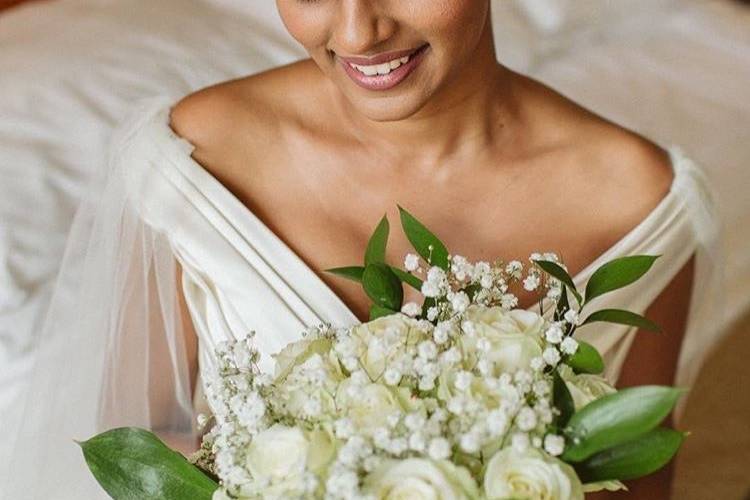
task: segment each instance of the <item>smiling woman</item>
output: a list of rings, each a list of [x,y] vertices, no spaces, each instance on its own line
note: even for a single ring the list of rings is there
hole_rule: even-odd
[[[576,285],[582,288],[603,262],[631,254],[661,254],[645,287],[613,293],[612,304],[649,316],[664,327],[661,336],[636,335],[637,326],[621,325],[580,331],[582,337],[602,351],[610,381],[626,385],[689,383],[694,371],[703,298],[692,295],[708,291],[706,249],[714,235],[710,196],[700,169],[676,148],[665,149],[580,107],[553,90],[497,62],[490,17],[490,1],[462,0],[278,0],[279,13],[292,36],[309,52],[310,59],[209,87],[179,100],[160,98],[141,104],[116,135],[107,190],[85,206],[81,220],[96,220],[71,237],[70,256],[87,256],[77,280],[79,297],[59,299],[46,330],[61,350],[83,345],[97,354],[68,369],[66,377],[78,403],[54,441],[61,446],[72,427],[78,436],[118,425],[139,425],[182,437],[186,447],[195,446],[194,412],[216,410],[201,396],[204,382],[218,368],[215,346],[255,330],[260,368],[271,369],[271,356],[308,327],[324,322],[347,326],[369,317],[370,301],[357,284],[342,283],[323,270],[361,260],[372,228],[385,212],[395,221],[400,203],[419,216],[451,248],[473,260],[511,261],[541,250],[561,254]],[[668,498],[669,471],[658,479],[629,485],[636,498]],[[16,462],[22,470],[56,466],[43,461],[46,450],[22,452]],[[391,240],[384,259],[398,263],[412,246],[405,236]],[[40,399],[60,385],[59,375],[50,361],[48,378],[40,377]],[[511,307],[536,308],[541,305],[530,284]],[[27,435],[49,423],[39,415],[25,423]],[[405,301],[414,301],[414,291],[405,290]],[[43,361],[60,354],[50,349]]]
[[[490,78],[496,67],[488,1],[388,2],[348,2],[326,1],[306,2],[278,0],[277,4],[283,20],[291,35],[302,44],[320,69],[360,111],[370,118],[380,120],[397,120],[411,115],[426,105],[435,93],[449,94],[451,88],[466,92]],[[390,71],[394,61],[410,56],[399,71]],[[377,93],[365,92],[351,84],[355,84],[367,90],[381,90]],[[354,68],[352,64],[360,65],[361,70]]]

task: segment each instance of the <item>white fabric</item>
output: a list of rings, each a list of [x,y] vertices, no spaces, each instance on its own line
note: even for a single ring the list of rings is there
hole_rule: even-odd
[[[167,236],[185,271],[185,293],[202,346],[201,359],[205,367],[212,362],[211,353],[216,342],[258,331],[258,345],[263,355],[261,366],[270,369],[270,355],[298,337],[305,327],[325,321],[347,326],[357,319],[323,281],[255,216],[191,157],[192,145],[175,134],[168,125],[168,102],[157,100],[145,106],[138,129],[122,149],[129,187],[134,202],[149,225]],[[581,290],[593,272],[602,264],[617,257],[638,254],[663,255],[646,279],[636,285],[602,297],[591,303],[592,310],[615,307],[644,313],[646,309],[693,255],[698,254],[695,311],[704,301],[710,279],[704,273],[704,252],[716,239],[718,232],[709,190],[703,172],[676,148],[670,148],[670,155],[674,172],[673,184],[668,194],[646,219],[611,248],[573,278]],[[617,325],[598,324],[581,328],[580,337],[597,346],[606,357],[609,378],[616,381],[633,337],[634,329]],[[716,325],[691,323],[685,337],[685,353],[678,369],[677,384],[689,386],[706,346],[715,341]]]

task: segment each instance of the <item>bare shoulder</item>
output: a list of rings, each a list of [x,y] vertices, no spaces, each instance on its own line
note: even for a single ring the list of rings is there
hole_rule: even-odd
[[[582,230],[589,233],[600,249],[606,249],[639,224],[656,208],[669,192],[674,175],[669,154],[653,142],[634,132],[609,121],[539,83],[525,83],[534,114],[532,118],[539,141],[539,150],[550,152],[544,155],[557,170],[555,178],[564,183],[568,197],[566,205],[573,210]]]
[[[594,181],[591,186],[599,191],[598,201],[603,209],[603,213],[610,214],[623,227],[632,228],[648,216],[667,195],[672,185],[674,174],[668,152],[647,139],[623,128],[606,122],[595,127],[602,130],[592,130],[591,137],[595,139],[585,148],[591,162],[586,170]]]
[[[273,152],[268,149],[279,142],[278,138],[298,119],[295,115],[299,100],[304,98],[289,88],[303,73],[310,72],[309,65],[303,61],[242,78],[213,85],[188,95],[173,106],[170,116],[170,125],[176,133],[196,147],[192,156],[211,172],[221,177],[231,174],[231,170],[253,163],[253,159],[266,158]]]

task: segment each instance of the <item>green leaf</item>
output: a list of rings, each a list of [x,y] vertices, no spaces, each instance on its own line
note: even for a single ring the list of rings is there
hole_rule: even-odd
[[[559,321],[563,319],[565,314],[570,308],[567,291],[567,288],[563,288],[560,298],[558,299],[553,319],[555,321]]]
[[[106,492],[115,500],[183,500],[187,498],[198,500],[211,500],[213,492],[219,487],[216,483],[178,453],[168,448],[153,434],[145,430],[134,428],[118,428],[98,435],[80,444],[86,461],[95,478]]]
[[[580,462],[604,450],[630,441],[653,429],[670,413],[683,391],[675,388],[660,386],[643,386],[624,389],[616,393],[604,396],[588,404],[572,416],[564,431],[569,443],[563,456],[564,460],[570,462]]]
[[[604,369],[604,362],[600,354],[596,348],[587,342],[579,341],[578,348],[574,354],[568,358],[565,363],[571,367],[575,373],[600,374]]]
[[[381,263],[385,262],[385,255],[389,232],[389,223],[386,216],[383,216],[375,230],[370,238],[366,249],[364,261],[366,265],[373,263]]]
[[[565,269],[558,264],[552,261],[538,260],[532,261],[536,264],[549,275],[559,280],[571,291],[579,304],[581,303],[582,298],[575,285],[572,279]]]
[[[381,317],[392,315],[398,312],[390,309],[382,307],[375,304],[372,304],[370,308],[369,315],[369,320],[372,321]]]
[[[407,284],[413,288],[421,292],[422,280],[415,276],[407,272],[393,266],[390,267],[393,273],[403,282]]]
[[[639,437],[625,443],[605,450],[592,456],[583,462],[575,465],[575,469],[583,482],[594,482],[612,480],[627,480],[639,478],[657,471],[669,463],[678,451],[685,438],[685,434],[668,428],[659,427]]]
[[[448,251],[444,244],[419,221],[403,208],[399,206],[400,216],[402,227],[407,237],[416,251],[430,264],[448,270],[449,266]]]
[[[585,294],[585,302],[588,303],[593,299],[604,294],[621,288],[633,283],[639,279],[648,271],[659,256],[637,255],[619,258],[611,261],[603,265],[594,272],[587,284]]]
[[[597,322],[606,322],[627,325],[636,327],[640,329],[657,332],[661,331],[660,326],[644,317],[638,314],[629,311],[617,309],[604,309],[591,314],[581,325]]]
[[[362,282],[362,278],[365,268],[361,266],[352,266],[348,267],[333,268],[325,271],[331,273],[344,278],[360,283]]]
[[[387,265],[380,263],[373,263],[366,266],[363,274],[362,281],[365,291],[370,298],[378,306],[393,310],[400,310],[403,299],[403,288],[401,282],[398,278]]]
[[[561,428],[565,426],[575,411],[574,401],[565,382],[559,374],[558,370],[554,370],[553,377],[553,399],[554,405],[560,412],[557,418],[557,425]]]

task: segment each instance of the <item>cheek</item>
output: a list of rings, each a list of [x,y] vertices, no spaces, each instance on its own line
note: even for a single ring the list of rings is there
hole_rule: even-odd
[[[489,12],[489,1],[485,0],[420,0],[411,4],[412,8],[412,18],[418,23],[420,31],[432,39],[435,45],[453,46],[469,44],[478,39],[482,32]]]
[[[324,47],[328,39],[330,21],[328,18],[329,15],[325,9],[318,8],[312,9],[306,6],[302,5],[296,0],[277,0],[278,11],[282,20],[290,35],[309,51],[314,51],[319,48]]]

